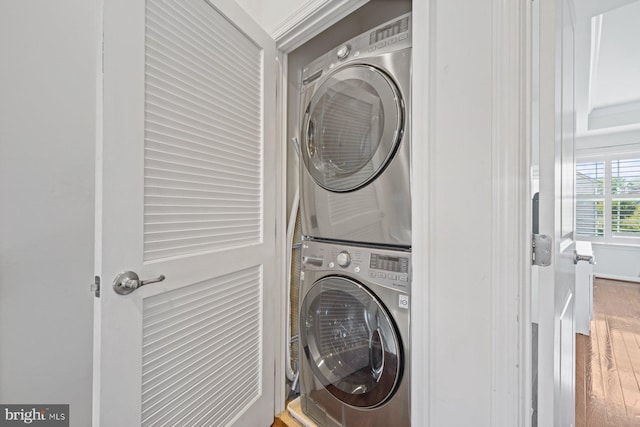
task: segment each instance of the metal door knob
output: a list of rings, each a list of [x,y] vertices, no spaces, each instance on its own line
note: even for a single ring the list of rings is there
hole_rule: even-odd
[[[120,295],[127,295],[142,286],[163,281],[165,277],[163,274],[156,278],[142,281],[136,273],[132,271],[126,271],[117,275],[115,279],[113,284],[113,288],[116,293]]]
[[[585,261],[589,263],[590,264],[595,264],[594,256],[592,255],[583,255],[579,254],[574,249],[574,264],[576,264],[581,261]]]

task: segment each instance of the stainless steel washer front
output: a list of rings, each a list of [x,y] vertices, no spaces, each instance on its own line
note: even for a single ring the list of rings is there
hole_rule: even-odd
[[[349,426],[409,426],[410,401],[409,396],[409,336],[410,252],[304,240],[302,248],[302,269],[300,319],[301,358],[300,362],[301,386],[301,400],[303,411],[320,425],[326,427]]]
[[[400,377],[401,343],[394,321],[380,300],[359,282],[336,275],[328,275],[316,281],[306,295],[301,306],[301,317],[304,327],[301,340],[309,364],[316,378],[337,399],[352,406],[363,408],[373,408],[382,404],[392,396]]]

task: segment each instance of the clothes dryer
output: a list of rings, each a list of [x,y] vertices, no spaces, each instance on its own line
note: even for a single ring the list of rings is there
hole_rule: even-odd
[[[300,319],[300,392],[303,412],[322,427],[353,427],[357,426],[380,427],[408,427],[410,423],[409,305],[411,276],[410,252],[328,243],[304,239],[302,246],[302,261]]]
[[[300,125],[300,152],[304,167],[301,172],[302,235],[323,239],[407,247],[411,246],[410,140],[411,17],[408,13],[342,44],[303,68],[302,75]]]

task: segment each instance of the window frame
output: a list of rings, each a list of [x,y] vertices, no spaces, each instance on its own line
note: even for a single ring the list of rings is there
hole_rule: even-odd
[[[640,231],[637,236],[629,235],[620,235],[614,236],[613,231],[613,216],[612,209],[614,200],[629,199],[636,200],[640,200],[640,193],[628,194],[621,194],[613,195],[612,182],[613,161],[636,159],[640,160],[640,150],[624,152],[593,153],[591,154],[575,155],[576,171],[574,175],[574,186],[577,182],[577,166],[579,163],[596,162],[604,162],[604,191],[602,197],[598,195],[587,195],[581,196],[575,191],[574,217],[577,224],[577,208],[579,200],[603,200],[604,236],[595,236],[579,235],[575,226],[575,234],[576,240],[589,241],[602,244],[628,246],[640,246]]]

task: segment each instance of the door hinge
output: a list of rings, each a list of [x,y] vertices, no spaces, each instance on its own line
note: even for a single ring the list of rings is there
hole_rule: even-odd
[[[550,266],[552,258],[552,240],[550,236],[539,234],[532,234],[532,264],[539,266]]]
[[[94,278],[94,282],[90,285],[90,289],[93,293],[94,292],[95,297],[99,298],[100,297],[100,293],[101,285],[100,287],[101,280],[99,276],[95,276]]]

